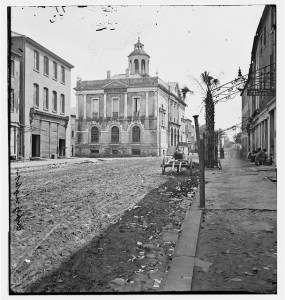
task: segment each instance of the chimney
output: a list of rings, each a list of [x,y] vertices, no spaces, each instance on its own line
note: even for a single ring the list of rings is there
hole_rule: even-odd
[[[111,75],[111,71],[109,69],[107,72],[107,79],[110,79]]]
[[[126,78],[129,78],[130,73],[128,67],[126,70]]]

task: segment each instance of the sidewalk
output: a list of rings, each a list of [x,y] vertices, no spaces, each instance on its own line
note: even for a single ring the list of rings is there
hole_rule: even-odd
[[[205,170],[205,178],[206,206],[202,213],[198,207],[200,197],[197,193],[194,203],[186,217],[182,227],[182,233],[177,243],[173,260],[164,285],[164,291],[182,291],[205,292],[219,291],[236,292],[269,293],[276,293],[277,289],[277,246],[276,221],[277,197],[276,182],[272,182],[269,178],[276,177],[276,167],[256,166],[248,161],[234,158],[226,158],[221,161],[223,170],[209,169]]]

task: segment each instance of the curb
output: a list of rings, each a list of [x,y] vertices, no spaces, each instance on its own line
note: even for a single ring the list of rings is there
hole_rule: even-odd
[[[162,289],[162,291],[191,291],[192,280],[195,263],[195,258],[197,245],[199,234],[200,226],[202,215],[202,211],[199,207],[197,201],[199,198],[199,192],[197,192],[194,197],[193,202],[190,208],[187,212],[183,222],[181,230],[181,234],[179,238],[175,247],[174,254],[170,267],[165,279]]]

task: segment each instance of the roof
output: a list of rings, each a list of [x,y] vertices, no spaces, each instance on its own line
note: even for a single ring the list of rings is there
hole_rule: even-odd
[[[144,55],[150,57],[143,49],[136,49],[130,53],[128,57],[136,55]]]
[[[57,55],[48,49],[38,43],[32,39],[26,36],[12,31],[11,34],[11,38],[23,38],[28,42],[38,48],[52,56],[63,63],[64,64],[70,68],[74,68],[74,66]]]

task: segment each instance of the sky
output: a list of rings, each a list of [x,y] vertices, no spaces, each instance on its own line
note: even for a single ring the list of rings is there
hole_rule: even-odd
[[[150,56],[150,76],[158,76],[164,81],[177,81],[181,89],[185,85],[195,93],[186,97],[187,106],[185,117],[192,119],[193,115],[198,114],[200,126],[205,123],[202,102],[204,94],[200,84],[201,80],[200,75],[205,71],[209,71],[212,76],[219,79],[221,84],[231,81],[237,77],[239,66],[244,74],[248,73],[253,40],[260,19],[265,5],[216,6],[162,5],[104,6],[100,5],[96,6],[78,7],[74,5],[62,7],[12,7],[11,29],[33,39],[75,66],[72,70],[71,88],[75,87],[77,78],[87,80],[106,79],[108,69],[112,75],[125,73],[128,63],[127,56],[132,52],[139,36],[145,50]],[[241,98],[238,94],[234,99],[216,105],[215,129],[221,128],[225,129],[241,122]],[[75,106],[75,96],[72,91],[72,106]]]

